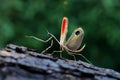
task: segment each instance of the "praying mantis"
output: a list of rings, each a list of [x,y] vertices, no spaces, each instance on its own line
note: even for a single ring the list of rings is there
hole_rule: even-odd
[[[60,45],[60,49],[62,50],[58,51],[52,51],[54,52],[50,55],[52,55],[57,52],[60,52],[60,56],[62,59],[62,55],[61,52],[65,50],[65,52],[66,50],[68,54],[73,56],[75,60],[76,60],[76,59],[75,55],[79,55],[83,57],[84,59],[90,63],[91,63],[88,59],[81,54],[80,53],[85,47],[85,43],[82,47],[82,48],[79,49],[80,46],[82,42],[84,35],[84,30],[80,27],[74,30],[72,34],[68,40],[66,42],[66,37],[68,30],[68,18],[67,17],[63,17],[61,28],[61,32],[60,41],[52,34],[49,32],[48,31],[48,35],[50,35],[50,38],[47,40],[43,40],[33,36],[28,36],[28,37],[38,40],[42,42],[47,42],[51,40],[51,45],[41,52],[44,53],[45,52],[52,47],[53,43],[53,40],[51,39],[55,39],[58,43]]]

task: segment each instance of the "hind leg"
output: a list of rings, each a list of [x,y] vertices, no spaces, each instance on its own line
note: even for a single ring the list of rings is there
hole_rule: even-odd
[[[68,51],[67,51],[69,55],[75,56],[74,57],[75,61],[76,59],[75,55],[78,55],[84,58],[88,63],[92,64],[86,57],[81,54],[76,53],[72,53]]]
[[[82,57],[89,63],[93,65],[90,61],[91,60],[89,60],[84,56],[81,54],[75,54],[73,55],[78,55]]]

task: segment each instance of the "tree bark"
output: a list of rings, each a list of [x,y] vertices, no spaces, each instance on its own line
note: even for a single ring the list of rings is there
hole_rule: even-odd
[[[100,68],[96,66],[90,64],[79,60],[80,61],[68,60],[66,58],[66,60],[54,58],[53,57],[49,55],[41,54],[33,50],[26,47],[14,45],[12,44],[8,44],[4,49],[0,49],[0,80],[116,80],[120,79],[120,73],[117,72],[111,69]]]

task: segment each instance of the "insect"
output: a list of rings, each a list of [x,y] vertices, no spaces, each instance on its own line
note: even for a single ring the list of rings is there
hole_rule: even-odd
[[[43,42],[47,42],[53,38],[57,41],[60,46],[60,51],[53,51],[52,55],[53,54],[57,52],[60,52],[60,56],[62,59],[62,55],[61,52],[65,50],[66,52],[67,50],[68,54],[73,56],[75,60],[76,60],[76,59],[75,55],[79,55],[83,57],[84,59],[90,63],[90,61],[85,57],[81,54],[80,53],[85,47],[85,43],[82,47],[82,48],[79,49],[80,46],[82,42],[84,36],[84,32],[82,28],[80,27],[74,30],[72,34],[68,40],[66,42],[66,37],[68,30],[68,18],[67,17],[63,17],[61,28],[61,32],[60,41],[58,41],[58,40],[54,35],[49,32],[47,33],[51,36],[50,37],[49,39],[45,41],[37,38],[33,36],[28,36],[30,37],[38,40]],[[47,49],[42,52],[44,52],[48,50],[48,49],[52,47],[53,43],[53,41],[51,41],[51,45],[47,48],[45,48]]]
[[[54,38],[59,44],[61,49],[60,51],[53,51],[52,55],[53,54],[56,52],[60,52],[61,52],[65,50],[66,52],[67,50],[68,54],[73,56],[76,61],[76,57],[73,55],[79,55],[83,57],[84,59],[90,63],[91,63],[88,59],[81,54],[79,54],[85,47],[85,43],[82,47],[82,48],[79,49],[80,46],[82,42],[84,36],[84,32],[82,28],[80,27],[74,30],[72,34],[68,40],[66,42],[66,37],[68,30],[68,18],[67,17],[63,17],[61,28],[61,32],[60,41],[58,41],[56,37],[52,34],[48,32],[48,34]],[[62,54],[60,53],[60,57],[62,58]]]

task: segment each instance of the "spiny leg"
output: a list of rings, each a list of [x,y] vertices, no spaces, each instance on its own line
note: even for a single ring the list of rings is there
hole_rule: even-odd
[[[62,58],[62,53],[63,51],[60,46],[60,51],[53,51],[51,55],[53,55],[55,53],[60,53],[60,58]]]
[[[75,55],[72,55],[72,53],[66,50],[68,54],[68,55],[73,56],[74,60],[76,61],[76,59]]]
[[[53,51],[51,55],[53,55],[55,53],[60,53],[60,58],[62,58],[62,51]]]
[[[56,37],[54,35],[47,31],[48,32],[48,36],[49,35],[55,39],[58,43],[60,45],[60,43]],[[60,50],[61,51],[54,51],[53,50],[52,55],[55,53],[59,52],[60,54],[60,58],[62,58],[62,51],[60,46]]]
[[[92,64],[86,57],[81,54],[77,53],[80,51],[81,53],[81,49],[83,50],[85,46],[85,44],[80,50],[71,50],[64,46],[65,50],[71,55],[79,55],[85,59],[88,63]]]
[[[31,38],[32,38],[41,42],[44,42],[45,43],[51,40],[53,38],[51,37],[46,40],[43,40],[34,36],[25,36]]]
[[[85,44],[82,46],[83,47],[78,50],[72,50],[68,48],[68,47],[63,45],[63,48],[70,52],[74,53],[78,53],[82,51],[85,47]]]
[[[47,43],[49,41],[54,37],[50,37],[46,40],[43,40],[34,36],[25,36],[31,38],[32,38],[41,42]],[[46,48],[46,49],[41,52],[41,53],[45,53],[47,50],[51,48],[53,44],[53,39],[51,42],[51,45]]]
[[[93,65],[86,57],[81,54],[73,53],[73,55],[78,55],[82,57],[89,63]]]
[[[46,48],[46,49],[41,52],[42,53],[44,53],[48,50],[53,46],[53,40],[51,40],[51,45]]]
[[[60,46],[60,43],[56,37],[52,34],[49,32],[48,31],[48,35],[49,35],[57,41]]]
[[[87,62],[93,65],[90,61],[91,60],[89,60],[84,56],[81,54],[76,54],[74,55],[79,55],[83,57]]]

